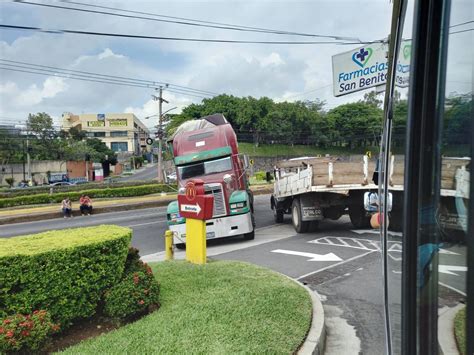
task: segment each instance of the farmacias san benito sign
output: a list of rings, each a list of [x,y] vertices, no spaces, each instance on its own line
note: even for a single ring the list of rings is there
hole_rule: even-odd
[[[388,49],[388,45],[384,43],[375,43],[377,44],[368,45],[332,56],[333,74],[333,88],[335,96],[340,96],[373,87],[386,84],[388,65],[386,56]],[[404,87],[408,86],[409,64],[410,60],[411,44],[404,41],[401,46],[401,52],[398,59],[395,82],[397,86]]]

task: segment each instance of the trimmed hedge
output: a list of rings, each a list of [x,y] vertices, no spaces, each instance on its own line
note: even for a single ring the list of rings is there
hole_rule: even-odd
[[[0,199],[0,208],[12,207],[16,206],[53,203],[60,203],[65,197],[69,197],[73,201],[78,201],[81,195],[85,194],[92,198],[132,197],[135,196],[140,196],[162,192],[173,192],[174,190],[171,186],[162,184],[156,184],[152,185],[148,185],[117,188],[108,188],[84,190],[76,192],[67,192],[52,194],[40,194]]]
[[[38,194],[42,194],[49,193],[51,188],[53,188],[53,193],[57,193],[77,191],[105,188],[115,188],[136,186],[149,185],[159,185],[158,182],[154,182],[150,180],[147,181],[143,180],[144,181],[112,182],[92,182],[83,184],[66,186],[58,186],[52,187],[48,185],[37,186],[28,188],[20,189],[0,189],[0,199],[4,198],[8,198],[31,195]],[[176,184],[171,184],[171,186],[176,188]]]
[[[15,314],[29,314],[38,309],[47,309],[53,320],[60,323],[61,327],[67,327],[74,319],[89,317],[95,313],[99,301],[104,291],[117,283],[122,278],[132,233],[129,228],[111,225],[50,231],[37,234],[4,239],[0,239],[0,319]]]

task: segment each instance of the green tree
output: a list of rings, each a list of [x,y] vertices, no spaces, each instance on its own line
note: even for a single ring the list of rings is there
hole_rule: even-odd
[[[328,121],[332,128],[332,135],[331,140],[336,141],[341,145],[347,144],[351,149],[352,147],[374,145],[379,138],[382,130],[382,125],[383,111],[373,105],[362,102],[358,102],[341,105],[329,111],[327,115]]]
[[[91,154],[91,157],[94,161],[103,162],[108,159],[111,163],[115,164],[116,158],[115,153],[109,148],[108,148],[106,144],[99,139],[97,138],[90,138],[85,141],[87,146],[93,150],[95,152]]]
[[[359,101],[361,102],[368,103],[366,104],[372,105],[378,108],[381,108],[383,101],[383,100],[379,98],[378,93],[375,92],[377,91],[370,91],[366,93],[365,92],[363,101]]]

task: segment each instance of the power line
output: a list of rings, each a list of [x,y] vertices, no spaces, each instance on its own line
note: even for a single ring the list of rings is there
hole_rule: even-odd
[[[449,26],[451,27],[449,28],[452,28],[462,26],[470,23],[474,23],[474,20],[469,20],[471,21],[468,21],[461,23]]]
[[[314,92],[318,91],[325,88],[333,86],[333,84],[330,84],[314,89],[304,92],[303,92],[299,94],[293,95],[289,97],[285,98],[285,100],[288,100],[297,97],[301,96]]]
[[[359,42],[317,41],[265,41],[243,40],[211,39],[210,39],[175,37],[151,36],[113,33],[88,31],[83,31],[64,29],[46,29],[37,27],[0,24],[0,28],[25,30],[53,34],[70,34],[96,36],[111,37],[123,38],[157,40],[182,41],[193,42],[218,43],[243,44],[261,44],[284,45],[308,45],[331,44],[345,45],[368,44],[379,42],[380,41],[366,42]]]
[[[13,67],[1,66],[7,64],[0,64],[0,70],[4,70],[47,76],[51,76],[83,81],[88,82],[93,82],[124,86],[129,87],[134,87],[150,89],[151,88],[156,88],[156,86],[152,86],[148,84],[135,84],[126,82],[116,81],[110,79],[104,78],[103,80],[99,80],[99,78],[87,77],[88,76],[83,77],[58,73],[51,73],[51,71],[46,72],[39,69],[21,69],[17,67]],[[175,89],[167,89],[170,91],[175,91],[186,96],[191,96],[195,97],[204,98],[210,97],[187,92],[188,91],[178,91]]]
[[[257,27],[246,26],[215,22],[199,20],[181,17],[169,16],[153,13],[128,10],[114,7],[103,6],[72,1],[61,1],[64,3],[103,10],[90,10],[74,7],[68,7],[60,5],[55,5],[18,0],[15,2],[26,4],[54,8],[91,13],[137,19],[191,26],[205,27],[217,29],[247,32],[265,33],[270,34],[283,35],[300,36],[318,38],[329,38],[337,40],[362,42],[359,38],[335,35],[327,35],[307,33],[272,29]],[[106,10],[118,11],[123,13],[103,11]],[[136,16],[138,15],[152,16],[153,17]],[[135,14],[133,15],[125,15],[127,14]]]
[[[467,32],[472,31],[474,31],[474,28],[470,29],[461,30],[457,31],[448,33],[451,34],[449,35],[455,34]]]
[[[129,77],[119,76],[107,74],[102,74],[84,71],[74,70],[68,69],[25,62],[5,59],[0,59],[0,62],[12,63],[21,66],[31,67],[31,69],[39,69],[47,71],[52,68],[55,72],[60,71],[64,72],[68,74],[74,74],[78,73],[78,76],[85,76],[81,74],[85,74],[87,76],[93,76],[99,78],[111,79],[115,80],[141,84],[148,84],[154,87],[160,87],[156,85],[158,84],[167,85],[178,88],[182,90],[198,93],[200,94],[219,95],[218,93],[202,90],[180,85],[159,81],[155,81]]]

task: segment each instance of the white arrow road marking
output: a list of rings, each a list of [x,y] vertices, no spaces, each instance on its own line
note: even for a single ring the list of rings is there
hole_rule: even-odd
[[[458,253],[454,252],[444,249],[440,248],[439,250],[440,254],[456,255],[461,255]]]
[[[380,235],[380,231],[376,229],[369,229],[371,230],[366,229],[362,229],[360,230],[350,230],[353,232],[357,234],[373,234]],[[390,231],[388,233],[389,235],[402,237],[404,235],[400,232],[396,232]]]
[[[307,261],[341,261],[342,259],[333,253],[329,253],[325,254],[324,255],[311,253],[286,250],[276,249],[278,250],[272,250],[272,252],[285,254],[299,256],[310,258],[311,259]]]
[[[460,271],[467,272],[467,268],[466,266],[462,266],[444,265],[439,265],[438,270],[441,274],[442,273],[458,276],[460,275],[452,271]]]
[[[197,214],[199,214],[201,210],[201,208],[199,204],[197,203],[196,205],[182,204],[181,205],[181,211],[186,212],[193,212]]]

